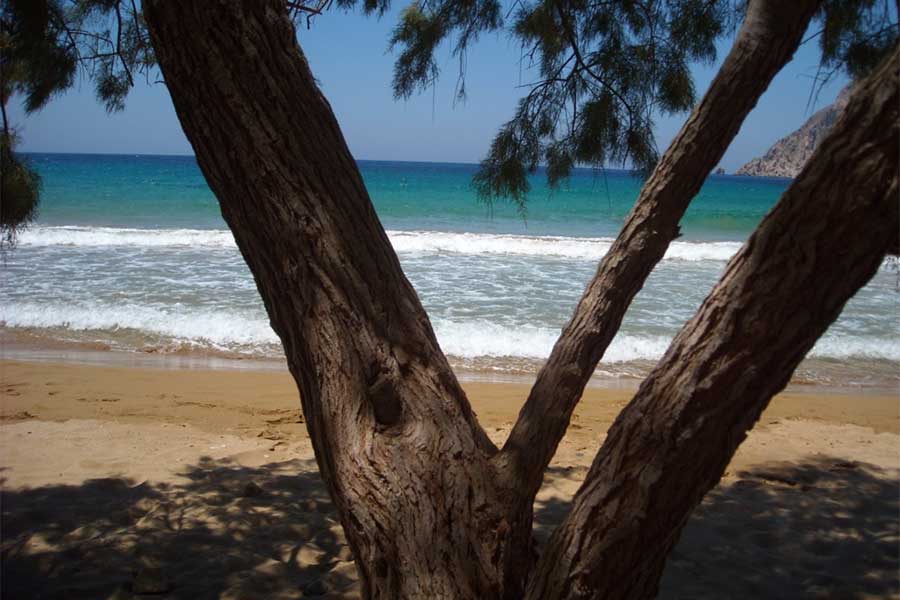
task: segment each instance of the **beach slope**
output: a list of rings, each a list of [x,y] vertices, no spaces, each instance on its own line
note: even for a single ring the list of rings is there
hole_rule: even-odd
[[[0,465],[2,481],[2,597],[124,598],[151,592],[174,598],[252,598],[357,597],[355,566],[316,466],[292,379],[284,372],[169,370],[3,361],[0,415]],[[817,597],[900,598],[898,508],[900,500],[900,420],[896,395],[852,395],[813,391],[778,395],[738,452],[721,482],[695,511],[667,565],[659,597]],[[537,538],[544,540],[564,514],[612,420],[630,398],[631,391],[588,388],[536,501]],[[524,384],[471,383],[464,385],[483,426],[498,444],[506,437],[528,389]]]

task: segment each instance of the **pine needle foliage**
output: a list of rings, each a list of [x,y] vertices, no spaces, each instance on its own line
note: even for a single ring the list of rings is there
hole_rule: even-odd
[[[653,115],[676,113],[689,109],[695,101],[695,90],[688,66],[695,62],[709,63],[716,58],[715,41],[730,25],[734,7],[722,0],[695,0],[590,2],[582,0],[548,0],[516,2],[503,20],[503,8],[494,0],[477,0],[466,2],[416,2],[404,11],[390,43],[401,50],[395,65],[394,91],[401,98],[430,84],[439,73],[434,52],[442,41],[452,39],[453,54],[461,57],[479,33],[504,29],[522,46],[522,58],[532,79],[512,118],[498,131],[474,180],[475,188],[483,199],[508,197],[524,209],[531,174],[544,164],[550,186],[558,186],[577,165],[629,164],[641,172],[650,171],[658,158],[653,133]]]
[[[893,49],[897,43],[900,30],[897,17],[898,5],[888,0],[824,0],[818,17],[819,33],[819,43],[822,58],[821,68],[825,73],[825,79],[842,70],[854,80],[859,80],[872,71]]]
[[[28,165],[27,161],[12,151],[15,141],[11,136],[0,134],[0,249],[15,247],[17,232],[35,217],[37,211],[41,180],[36,171]]]
[[[518,0],[504,7],[496,0],[417,0],[404,9],[389,43],[399,51],[394,70],[394,93],[400,99],[431,86],[441,72],[434,54],[445,41],[460,62],[459,94],[464,95],[465,52],[482,33],[504,31],[521,45],[524,64],[532,78],[511,119],[500,127],[472,183],[482,199],[509,198],[524,210],[530,177],[544,164],[549,185],[555,187],[565,180],[576,166],[629,166],[642,175],[650,172],[659,158],[653,134],[654,117],[688,111],[697,100],[689,65],[712,63],[716,58],[715,40],[733,30],[743,17],[745,2],[731,0],[623,0],[595,2],[584,0]],[[821,81],[843,70],[855,79],[866,75],[897,43],[897,12],[888,0],[823,0],[816,22],[820,29]]]
[[[0,105],[3,119],[0,143],[0,162],[2,181],[0,200],[0,237],[6,246],[14,244],[16,231],[35,218],[40,195],[40,178],[15,151],[17,136],[7,117],[6,106],[14,95],[21,96],[25,112],[31,113],[44,107],[52,98],[70,88],[81,74],[93,82],[97,98],[110,112],[122,109],[128,92],[134,85],[136,73],[148,77],[155,62],[152,50],[136,0],[1,0],[0,5]]]

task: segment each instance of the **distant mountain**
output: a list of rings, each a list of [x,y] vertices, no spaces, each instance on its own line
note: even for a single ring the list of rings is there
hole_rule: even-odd
[[[818,111],[804,123],[802,127],[777,142],[761,157],[753,159],[737,170],[735,174],[742,175],[780,177],[796,177],[817,146],[826,135],[837,120],[847,103],[849,96],[850,87],[846,86],[840,93],[834,103]]]

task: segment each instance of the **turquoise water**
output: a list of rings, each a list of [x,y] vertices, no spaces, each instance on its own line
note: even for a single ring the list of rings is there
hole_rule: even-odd
[[[549,191],[542,176],[532,178],[533,187],[525,215],[520,214],[514,205],[501,201],[490,207],[478,201],[470,186],[476,165],[461,164],[361,161],[360,165],[367,187],[386,229],[500,233],[592,237],[615,236],[640,189],[641,181],[626,172],[577,170],[573,178],[559,190]],[[160,156],[35,154],[30,158],[43,177],[45,198],[40,215],[41,224],[147,228],[225,229],[217,204],[192,156]],[[725,176],[713,176],[693,203],[682,224],[686,238],[702,240],[743,240],[787,186],[788,180]]]
[[[67,342],[116,351],[278,359],[282,349],[269,326],[251,277],[192,157],[31,154],[44,182],[44,198],[37,223],[21,236],[19,247],[4,258],[1,319],[7,332],[51,342]],[[525,216],[503,201],[489,207],[478,201],[470,186],[474,165],[362,161],[360,165],[369,192],[404,268],[429,312],[441,345],[459,371],[531,375],[547,354],[639,192],[641,182],[627,173],[579,171],[560,189],[552,192],[536,177]],[[682,222],[682,233],[635,301],[596,378],[607,381],[643,376],[712,287],[729,259],[790,182],[784,180],[713,175]],[[887,262],[875,279],[857,295],[798,372],[801,379],[835,385],[896,385],[900,354],[897,271]]]

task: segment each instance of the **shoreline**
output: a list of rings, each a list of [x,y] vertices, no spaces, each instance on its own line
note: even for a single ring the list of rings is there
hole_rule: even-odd
[[[33,362],[46,364],[120,367],[159,370],[176,370],[240,372],[288,373],[286,361],[281,359],[223,354],[219,355],[200,351],[168,352],[136,351],[112,348],[107,345],[52,339],[12,331],[0,325],[0,361]],[[900,396],[900,381],[885,380],[878,383],[832,384],[806,379],[796,373],[785,389],[786,393],[817,395]],[[453,366],[460,383],[510,384],[531,386],[538,372],[470,368]],[[610,374],[602,360],[586,387],[590,389],[599,389],[636,391],[644,377],[626,373]],[[656,361],[643,361],[651,365]]]
[[[41,361],[23,361],[0,358],[0,377],[3,393],[0,421],[14,421],[17,413],[38,411],[37,419],[60,420],[76,418],[107,419],[128,422],[144,416],[155,421],[177,422],[182,417],[184,424],[241,432],[239,415],[273,414],[278,411],[300,411],[300,403],[296,385],[287,370],[222,370],[198,368],[178,369],[141,366],[103,365]],[[757,426],[782,419],[801,419],[871,428],[876,434],[885,432],[900,434],[900,395],[884,393],[850,393],[799,386],[800,390],[786,390],[773,398]],[[531,382],[497,382],[461,378],[461,384],[485,429],[511,426],[531,387]],[[587,387],[572,422],[589,419],[594,429],[604,432],[633,395],[635,388]],[[200,415],[194,410],[179,410],[185,408],[222,409],[218,416]]]

